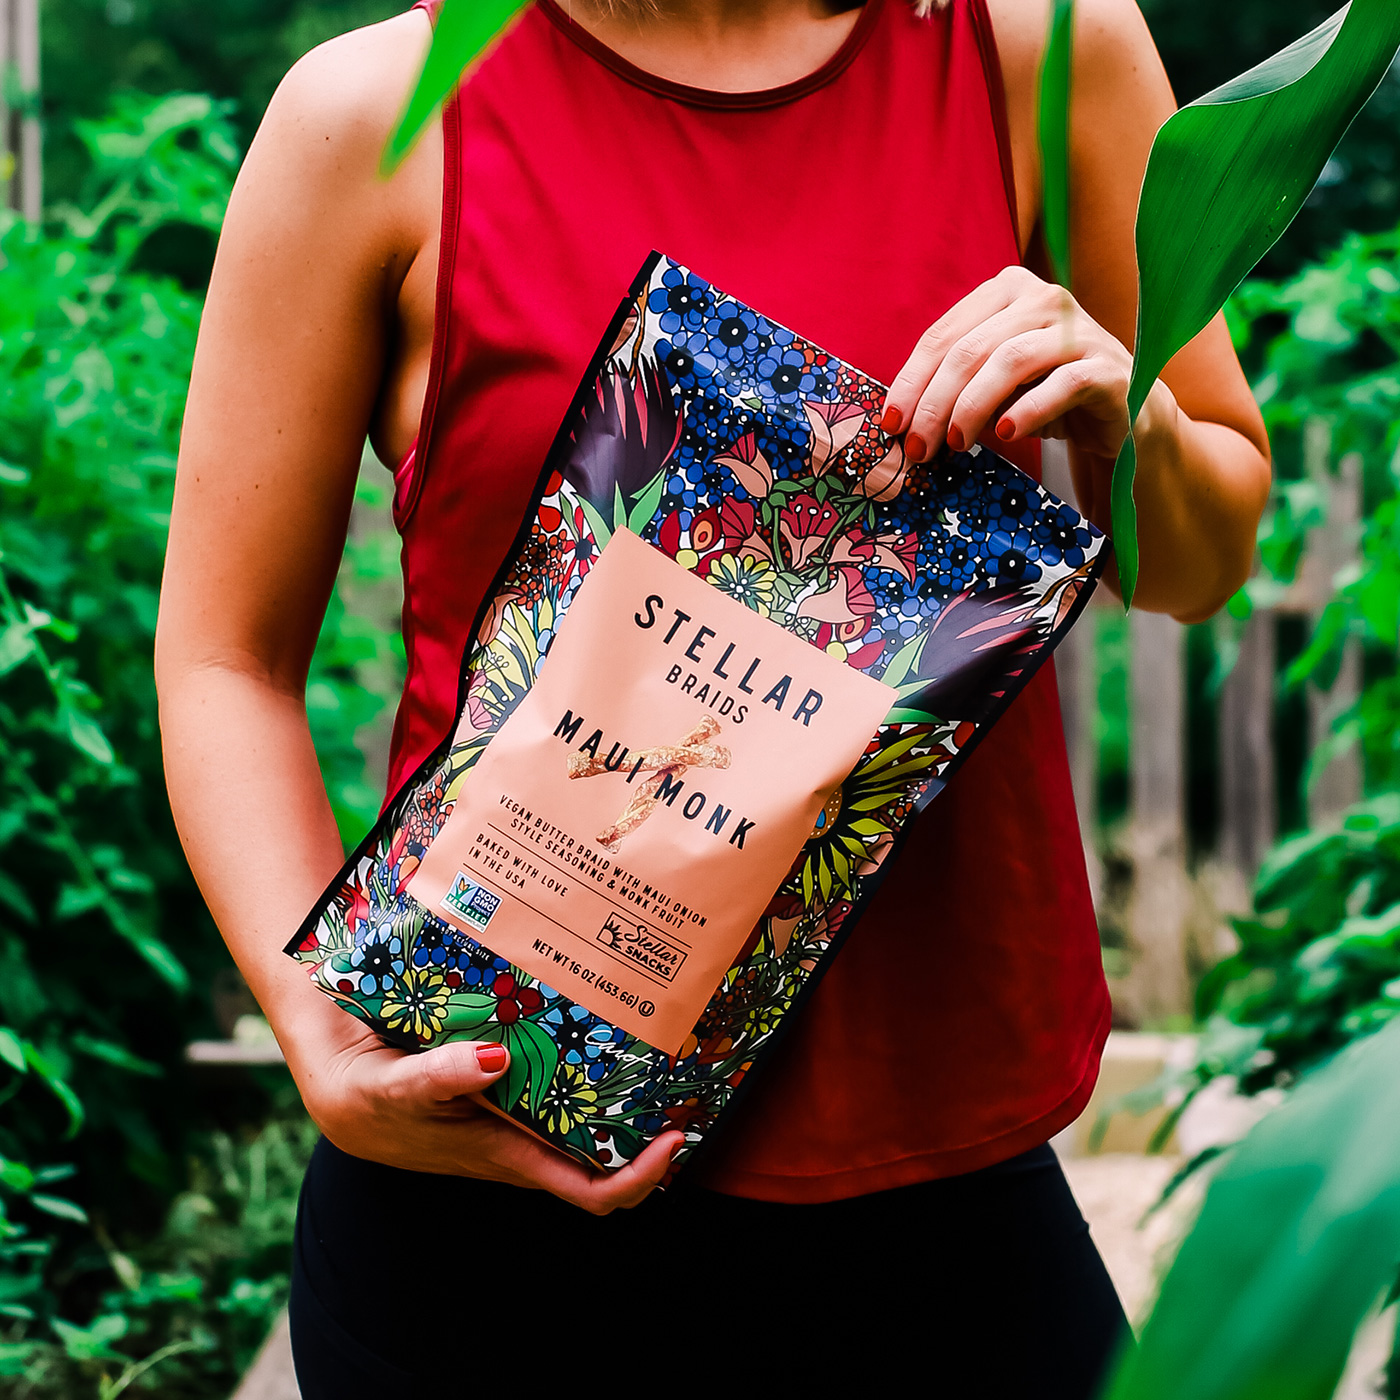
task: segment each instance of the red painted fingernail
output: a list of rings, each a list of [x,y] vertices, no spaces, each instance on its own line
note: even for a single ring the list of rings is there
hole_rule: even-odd
[[[996,431],[999,438],[1004,441],[1009,441],[1015,436],[1015,426],[1009,418],[1004,418],[998,423]]]
[[[684,1140],[674,1146],[670,1155],[670,1161],[674,1162],[686,1145]]]
[[[892,435],[899,432],[903,420],[900,410],[893,406],[887,406],[880,421],[880,428],[884,433]]]
[[[476,1055],[479,1066],[483,1072],[490,1074],[498,1073],[504,1069],[508,1058],[506,1049],[503,1045],[496,1043],[478,1045]]]
[[[961,431],[956,426],[950,425],[947,431],[946,439],[949,447],[954,451],[963,451],[965,447],[965,440]]]
[[[904,441],[905,458],[914,463],[920,462],[926,454],[926,446],[921,436],[913,432],[906,434]]]

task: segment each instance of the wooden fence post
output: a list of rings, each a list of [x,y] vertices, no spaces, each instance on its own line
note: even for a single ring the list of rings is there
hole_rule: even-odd
[[[1220,893],[1222,906],[1236,913],[1247,909],[1253,880],[1276,832],[1276,788],[1272,722],[1276,666],[1276,616],[1271,610],[1260,609],[1251,616],[1243,629],[1236,662],[1222,688],[1219,707],[1220,853],[1225,884]]]
[[[1133,888],[1128,916],[1132,963],[1116,1000],[1129,1018],[1141,1026],[1190,1012],[1190,991],[1186,957],[1186,936],[1191,894],[1186,876],[1184,731],[1185,727],[1184,628],[1170,617],[1133,610],[1131,617],[1131,816],[1128,845],[1133,864]]]
[[[42,214],[43,192],[42,165],[42,132],[39,109],[40,75],[39,0],[0,0],[0,103],[0,180],[4,187],[4,203],[19,210],[26,219],[37,222]],[[7,93],[18,90],[19,106],[12,109],[5,100]]]
[[[1336,474],[1322,474],[1321,481],[1326,491],[1328,516],[1326,524],[1309,543],[1309,562],[1316,558],[1314,575],[1316,585],[1309,609],[1315,625],[1333,591],[1335,576],[1357,560],[1362,516],[1360,455],[1353,453],[1341,458]],[[1357,702],[1362,689],[1362,653],[1358,638],[1346,641],[1337,677],[1326,692],[1311,683],[1308,688],[1309,748],[1315,752],[1328,741],[1334,720]],[[1362,798],[1362,760],[1356,747],[1334,757],[1312,780],[1308,794],[1309,821],[1313,826],[1324,825]]]

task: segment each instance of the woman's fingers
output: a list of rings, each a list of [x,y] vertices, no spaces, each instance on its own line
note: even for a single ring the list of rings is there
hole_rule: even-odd
[[[1079,361],[1079,350],[1059,326],[1032,330],[1002,338],[987,352],[977,370],[955,391],[943,412],[942,432],[937,427],[939,379],[937,375],[916,412],[912,431],[920,433],[926,421],[935,435],[923,436],[924,443],[940,441],[945,435],[954,449],[977,440],[997,415],[998,408],[1017,399],[1023,388],[1048,375],[1068,360]],[[1017,434],[1006,429],[1020,426],[1020,418],[1012,419],[1009,409],[997,423],[998,436],[1008,440]],[[934,400],[933,408],[925,408],[929,400]]]
[[[346,1150],[422,1169],[453,1172],[548,1191],[595,1214],[638,1204],[663,1179],[673,1153],[685,1140],[680,1132],[665,1133],[628,1165],[612,1173],[587,1168],[530,1135],[516,1124],[480,1105],[475,1098],[499,1079],[510,1062],[504,1047],[491,1042],[451,1042],[414,1055],[386,1049],[362,1052],[355,1065],[363,1076],[357,1088],[380,1106],[374,1117],[382,1124],[400,1121],[403,1129],[390,1143],[351,1143]]]
[[[389,1054],[375,1066],[380,1091],[390,1100],[410,1109],[434,1110],[446,1103],[484,1092],[504,1073],[509,1063],[509,1055],[504,1046],[493,1042],[454,1041],[416,1054]]]
[[[611,1172],[590,1170],[521,1132],[508,1146],[508,1157],[501,1162],[516,1183],[545,1190],[589,1212],[600,1215],[639,1204],[662,1181],[674,1153],[684,1142],[683,1133],[670,1131],[655,1140],[627,1166]]]
[[[1076,442],[1102,456],[1115,458],[1129,430],[1126,400],[1129,369],[1095,360],[1078,360],[1058,366],[1007,406],[997,425],[997,435],[1006,442],[1033,435],[1066,437],[1065,417],[1075,408],[1086,408],[1076,432]]]
[[[1058,291],[1022,267],[1011,267],[974,289],[924,332],[890,387],[881,424],[886,432],[897,433],[908,430],[920,399],[953,347],[983,324],[1020,301],[1027,316],[1050,314],[1052,300],[1058,304]],[[1021,329],[1033,324],[1029,319]]]
[[[1079,351],[1073,326],[1046,325],[1042,307],[1024,299],[1000,311],[958,340],[948,351],[916,405],[905,438],[906,455],[915,461],[924,459],[946,439],[956,451],[976,440],[998,405],[1011,397],[1017,389]]]

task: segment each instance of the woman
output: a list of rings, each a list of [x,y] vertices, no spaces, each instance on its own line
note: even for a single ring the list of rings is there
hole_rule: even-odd
[[[652,246],[892,385],[884,421],[914,459],[982,438],[1035,471],[1039,435],[1067,437],[1080,504],[1105,525],[1111,466],[1124,436],[1135,293],[1132,223],[1145,157],[1172,95],[1132,0],[1080,0],[1072,135],[1074,295],[1046,282],[1032,109],[1045,6],[1027,0],[953,0],[920,14],[904,0],[663,0],[654,7],[536,1],[466,79],[459,99],[390,180],[378,178],[379,157],[430,41],[423,8],[327,44],[296,65],[275,97],[238,180],[218,254],[191,383],[157,646],[171,800],[199,882],[324,1134],[303,1192],[293,1293],[294,1344],[304,1396],[457,1394],[485,1382],[636,1360],[672,1384],[725,1347],[719,1322],[758,1324],[784,1376],[830,1389],[888,1384],[923,1365],[939,1393],[1090,1397],[1122,1335],[1122,1312],[1047,1145],[1090,1094],[1109,1015],[1050,672],[1041,673],[918,825],[898,865],[715,1153],[653,1197],[679,1136],[666,1133],[623,1171],[591,1174],[475,1104],[507,1063],[502,1046],[453,1044],[412,1057],[387,1048],[317,992],[279,950],[343,859],[305,722],[305,672],[339,558],[364,436],[396,471],[409,675],[390,762],[393,791],[449,726],[464,633],[514,533],[541,459],[611,309]],[[1212,614],[1246,576],[1269,479],[1267,440],[1219,319],[1173,361],[1139,418],[1140,605],[1191,620]]]

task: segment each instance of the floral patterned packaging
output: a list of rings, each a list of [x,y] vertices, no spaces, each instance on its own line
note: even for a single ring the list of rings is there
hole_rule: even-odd
[[[886,388],[670,261],[653,253],[619,308],[546,459],[529,516],[476,621],[462,666],[457,725],[392,801],[288,946],[323,991],[405,1049],[461,1038],[505,1043],[511,1067],[489,1094],[499,1109],[574,1158],[617,1168],[664,1130],[685,1132],[684,1162],[721,1119],[860,916],[914,820],[1034,673],[1084,607],[1107,560],[1106,539],[1074,510],[995,454],[979,448],[913,465],[876,425]]]

